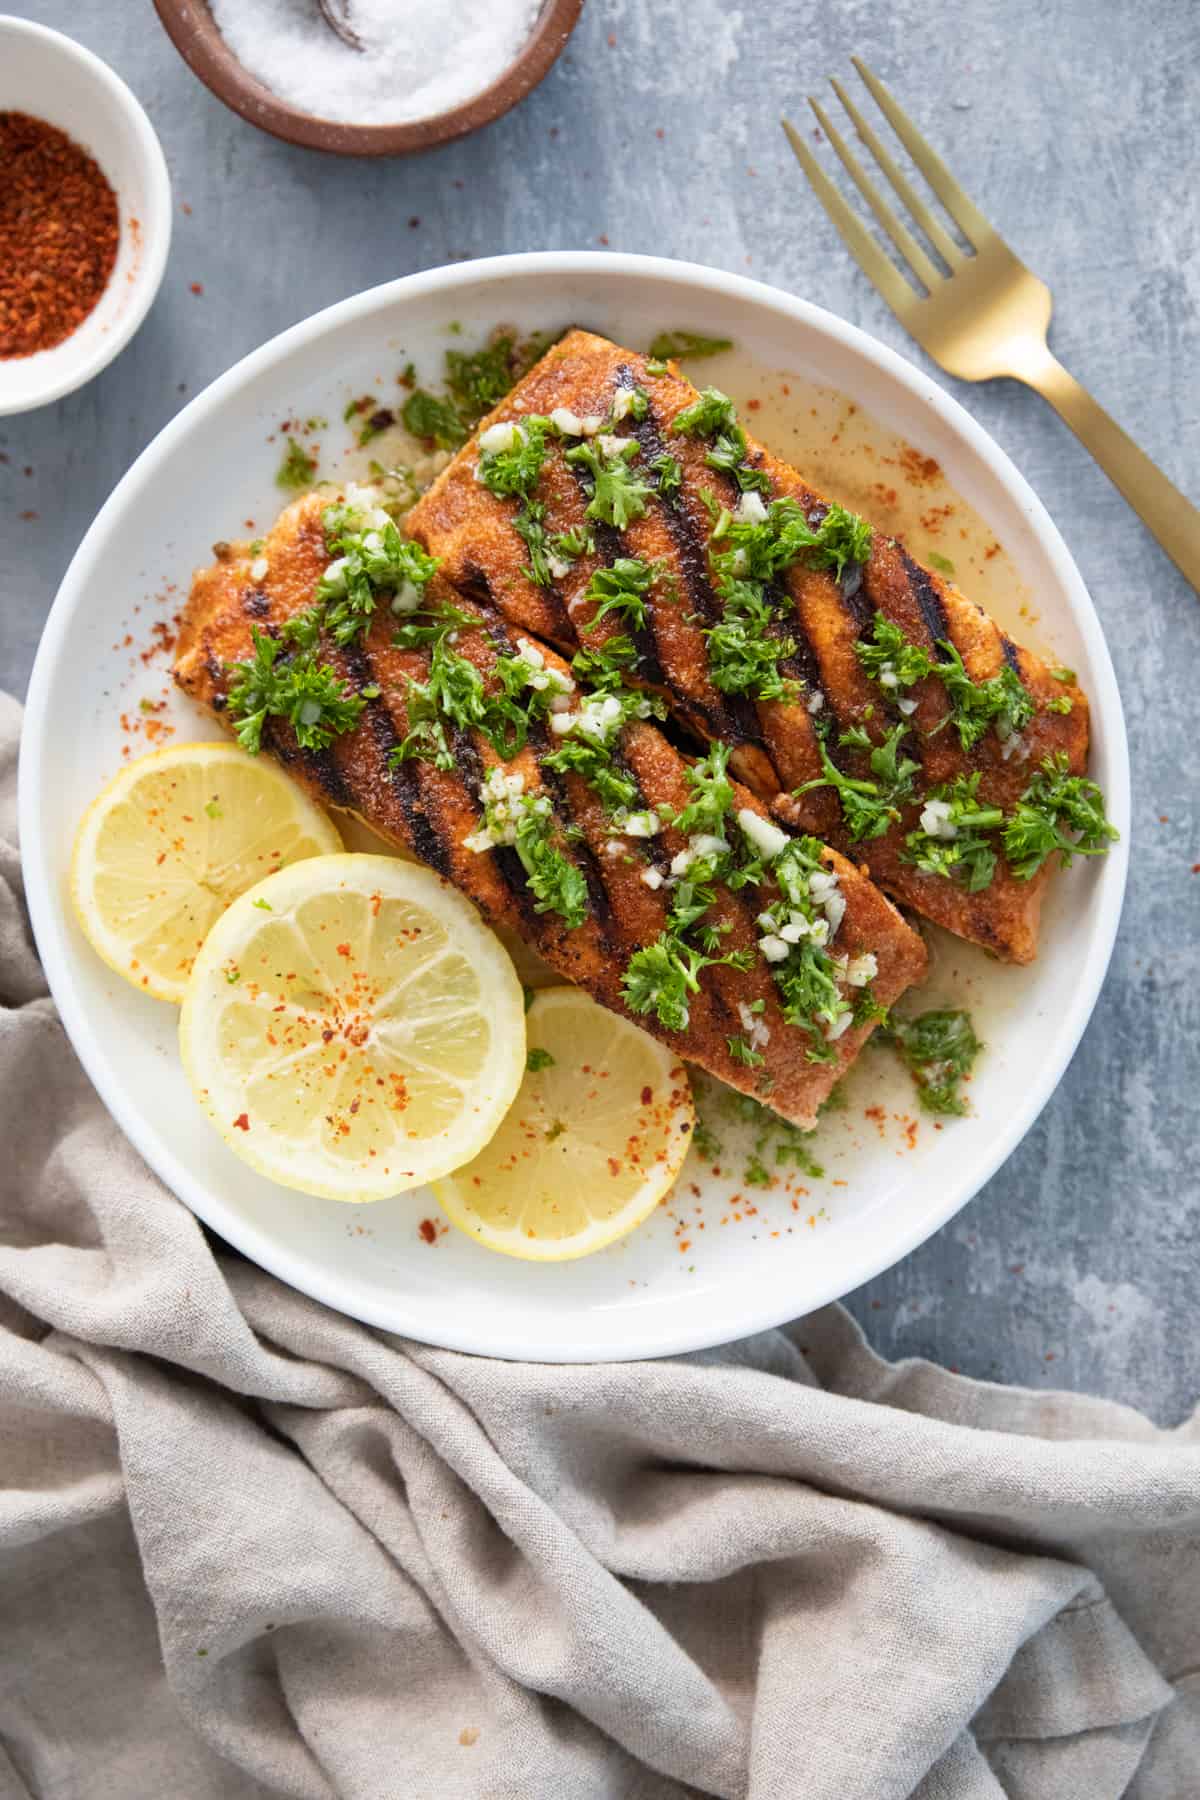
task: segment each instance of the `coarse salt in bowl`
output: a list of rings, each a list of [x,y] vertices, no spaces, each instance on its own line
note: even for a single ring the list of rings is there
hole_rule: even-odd
[[[295,0],[209,0],[210,11],[223,37],[247,70],[286,102],[312,115],[347,124],[380,125],[407,123],[442,114],[468,102],[501,77],[528,43],[542,8],[541,0],[328,0],[328,10],[354,38],[348,42],[330,27],[318,4],[297,5]]]
[[[0,358],[0,416],[25,412],[58,399],[84,385],[119,353],[141,324],[157,292],[165,268],[171,233],[170,183],[161,147],[147,116],[130,90],[100,59],[64,35],[29,21],[0,16],[0,111],[22,111],[67,133],[98,165],[117,195],[120,236],[115,265],[97,304],[72,333],[56,345],[26,356]]]
[[[397,155],[423,150],[464,135],[496,119],[516,105],[543,79],[565,46],[580,15],[583,0],[153,0],[164,27],[193,72],[225,104],[255,126],[287,142],[344,155]],[[361,51],[341,42],[322,12],[349,30],[361,29]]]

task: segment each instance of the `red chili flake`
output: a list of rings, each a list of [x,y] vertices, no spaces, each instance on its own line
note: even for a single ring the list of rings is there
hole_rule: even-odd
[[[418,1227],[419,1233],[423,1241],[428,1245],[432,1245],[436,1242],[438,1234],[436,1224],[432,1219],[426,1218],[421,1221]]]
[[[1191,873],[1196,874],[1200,873],[1200,862],[1192,864],[1191,869]]]
[[[202,296],[204,292],[203,284],[199,282],[192,282],[190,285],[190,292],[196,296]]]
[[[652,1089],[648,1086],[644,1086],[641,1091],[640,1099],[643,1106],[648,1106],[652,1100]]]
[[[250,1125],[247,1113],[243,1111],[233,1122],[234,1128],[247,1132],[249,1131]]]
[[[608,246],[610,241],[608,235],[603,233],[598,235],[597,242],[603,246]]]
[[[22,357],[52,347],[72,334],[95,307],[110,280],[118,251],[120,230],[117,197],[99,165],[64,132],[22,111],[0,111],[0,326],[0,358]]]
[[[352,951],[349,941],[338,944],[335,948],[338,955],[348,959],[351,955]]]

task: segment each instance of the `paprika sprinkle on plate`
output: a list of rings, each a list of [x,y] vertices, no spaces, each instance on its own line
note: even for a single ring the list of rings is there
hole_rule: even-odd
[[[73,333],[96,306],[112,274],[119,243],[118,203],[114,190],[96,162],[63,131],[23,112],[0,111],[0,358],[24,357],[55,346]]]

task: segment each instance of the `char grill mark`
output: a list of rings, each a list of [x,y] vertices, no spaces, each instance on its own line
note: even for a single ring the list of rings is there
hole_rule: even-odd
[[[780,667],[783,674],[799,680],[812,692],[824,691],[824,683],[818,658],[804,626],[798,609],[787,592],[776,584],[769,584],[767,590],[767,598],[785,620],[782,629],[785,635],[792,639],[795,647],[789,655],[780,659]]]
[[[861,565],[852,564],[834,584],[843,606],[856,628],[856,635],[863,636],[870,628],[874,618],[874,608],[869,600],[863,578]]]
[[[951,635],[948,617],[941,599],[928,573],[915,562],[900,543],[897,547],[911,592],[915,595],[925,626],[933,642],[950,639]]]
[[[300,748],[294,741],[289,742],[287,735],[274,721],[268,719],[264,726],[265,747],[284,765],[302,770],[318,785],[330,804],[346,807],[352,805],[352,798],[329,748],[318,750]]]
[[[670,502],[660,498],[657,503],[669,531],[692,611],[701,615],[711,626],[722,618],[722,606],[709,581],[706,544],[697,532],[687,507],[678,501]],[[725,736],[737,741],[763,746],[763,734],[753,702],[743,695],[721,695],[717,706],[693,698],[689,703],[703,715],[714,735]],[[651,402],[643,419],[631,422],[631,434],[638,443],[646,465],[669,452]],[[636,385],[633,370],[624,363],[617,370],[618,386],[630,390]]]
[[[616,957],[619,952],[619,927],[608,888],[604,879],[602,866],[587,840],[570,843],[570,858],[580,870],[587,886],[590,914],[600,933],[602,944],[607,954]],[[570,819],[564,781],[558,772],[541,766],[541,753],[539,749],[539,766],[544,783],[553,803],[556,819]]]
[[[665,677],[652,624],[639,625],[629,624],[623,628],[633,643],[637,654],[636,671],[641,678],[655,685],[663,685]],[[620,531],[601,520],[588,521],[601,563],[610,568],[624,553]],[[587,472],[575,465],[568,465],[583,497],[590,500]],[[587,647],[587,632],[573,632],[572,640]]]
[[[381,697],[367,701],[367,720],[391,788],[400,804],[412,846],[418,856],[441,875],[449,875],[451,864],[447,848],[427,814],[421,798],[420,775],[414,760],[403,760],[393,764],[388,759],[400,742],[390,710]],[[363,646],[350,645],[339,653],[347,674],[355,689],[376,685],[371,657]]]

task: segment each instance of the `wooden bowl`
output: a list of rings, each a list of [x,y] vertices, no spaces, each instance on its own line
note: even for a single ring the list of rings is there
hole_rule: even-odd
[[[517,58],[497,80],[462,105],[429,117],[397,124],[361,125],[325,119],[291,106],[252,76],[236,57],[218,29],[206,0],[153,0],[168,36],[195,74],[221,100],[250,123],[287,142],[348,156],[386,156],[417,152],[465,135],[496,119],[518,104],[543,78],[562,51],[580,15],[583,0],[546,0],[532,32]]]

